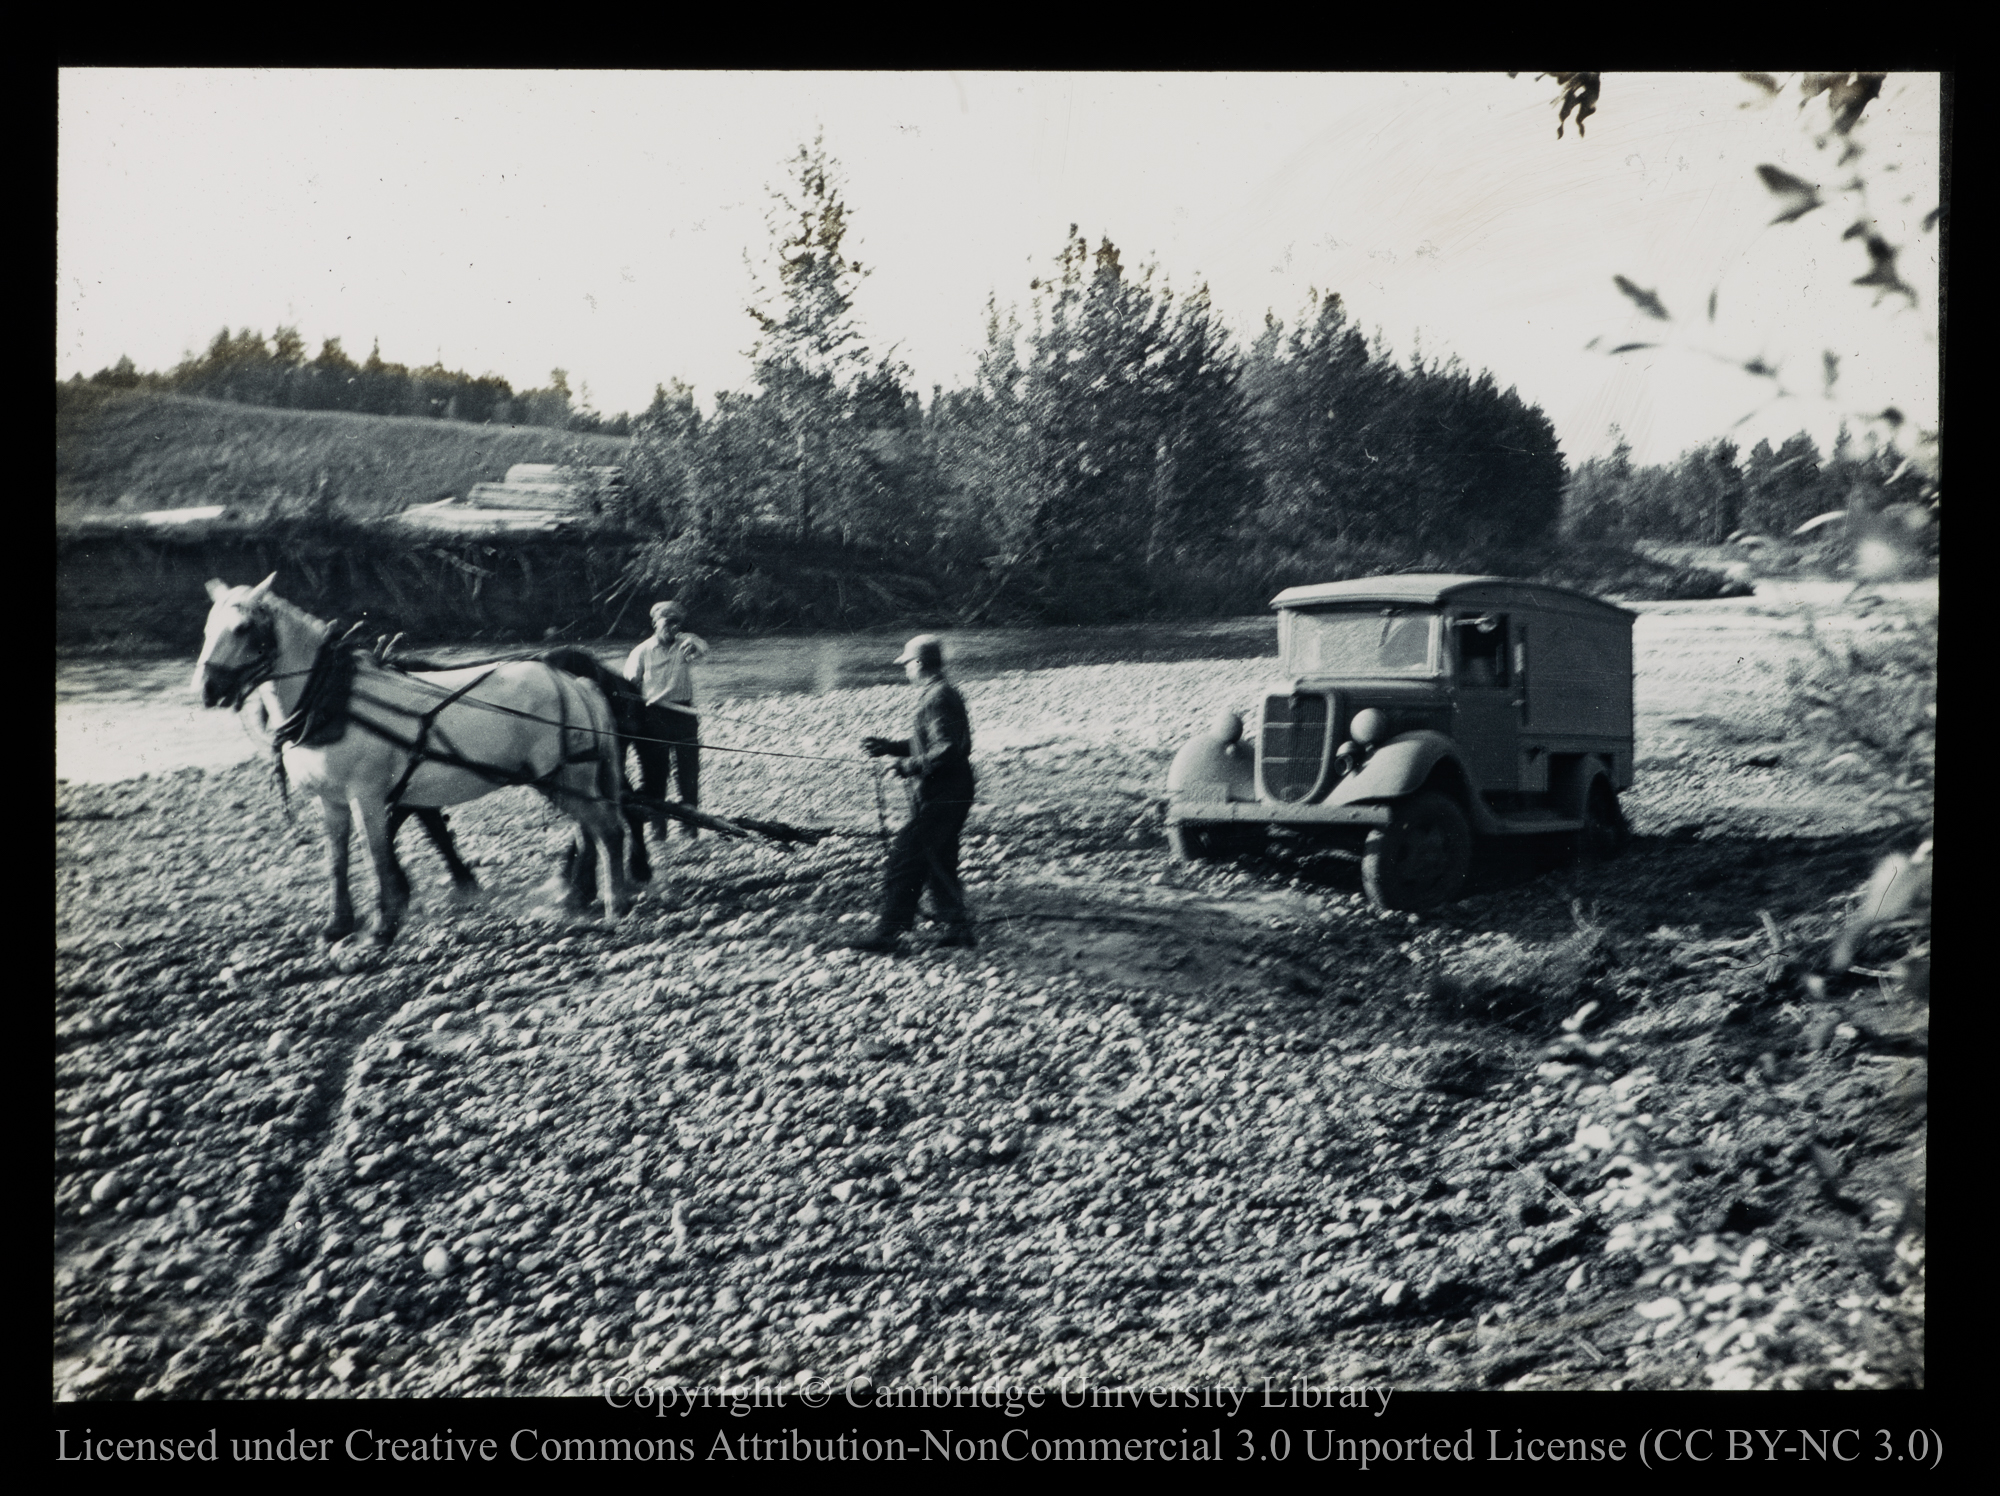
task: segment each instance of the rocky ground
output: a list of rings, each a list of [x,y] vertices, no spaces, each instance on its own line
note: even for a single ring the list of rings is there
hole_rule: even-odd
[[[323,890],[315,815],[288,822],[262,766],[58,789],[54,1395],[60,1398],[403,1396],[594,1392],[615,1376],[709,1384],[778,1376],[1218,1382],[1289,1375],[1423,1387],[1921,1386],[1928,1006],[1872,952],[1850,977],[1809,986],[1849,898],[1884,851],[1903,844],[1783,742],[1769,664],[1783,653],[1782,619],[1717,602],[1657,622],[1640,656],[1642,758],[1631,851],[1609,866],[1574,868],[1555,846],[1482,862],[1468,897],[1430,919],[1370,913],[1351,863],[1286,845],[1237,864],[1170,863],[1157,798],[1177,744],[1260,680],[1254,662],[1089,666],[984,680],[970,694],[983,787],[964,849],[983,945],[879,959],[836,949],[870,909],[882,851],[870,769],[709,753],[703,779],[711,807],[837,829],[815,849],[681,841],[622,923],[564,915],[545,890],[564,829],[523,791],[453,813],[487,891],[458,904],[414,829],[404,839],[419,902],[398,944],[374,962],[316,939]],[[850,756],[861,733],[900,730],[908,693],[884,688],[729,705],[710,715],[712,741]]]

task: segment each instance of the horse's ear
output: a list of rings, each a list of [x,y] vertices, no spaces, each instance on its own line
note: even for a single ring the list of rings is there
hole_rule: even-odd
[[[229,590],[219,579],[210,578],[205,584],[207,592],[213,602],[220,602]]]
[[[251,591],[249,599],[253,601],[261,598],[269,592],[276,579],[277,574],[275,571],[254,587]]]

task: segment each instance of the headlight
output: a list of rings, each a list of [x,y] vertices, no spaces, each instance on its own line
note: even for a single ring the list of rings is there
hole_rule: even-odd
[[[1243,725],[1241,716],[1233,711],[1226,711],[1216,718],[1212,727],[1212,735],[1221,746],[1228,747],[1239,741],[1242,735]]]
[[[1390,730],[1388,714],[1373,708],[1356,713],[1350,724],[1349,735],[1355,742],[1365,745],[1374,745],[1387,736]]]

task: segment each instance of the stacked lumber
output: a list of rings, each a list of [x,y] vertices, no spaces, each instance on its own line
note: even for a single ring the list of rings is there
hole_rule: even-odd
[[[577,488],[561,465],[545,463],[520,463],[510,467],[503,482],[482,482],[474,485],[466,497],[466,504],[479,508],[559,510],[575,507]],[[595,466],[582,470],[589,474],[600,488],[622,487],[625,481],[622,469],[615,466]]]
[[[554,530],[571,522],[580,507],[579,484],[572,481],[575,470],[548,463],[519,463],[508,468],[504,481],[475,483],[463,500],[450,497],[435,503],[411,505],[394,518],[399,522],[425,529],[469,533],[531,529]],[[595,466],[584,469],[598,491],[622,488],[625,481],[621,467]]]

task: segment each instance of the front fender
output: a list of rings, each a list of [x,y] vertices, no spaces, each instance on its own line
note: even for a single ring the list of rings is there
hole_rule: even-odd
[[[1167,788],[1170,801],[1177,805],[1256,801],[1252,749],[1241,740],[1227,744],[1211,732],[1189,742],[1180,750],[1169,770]]]
[[[1341,779],[1325,802],[1340,805],[1406,796],[1422,788],[1439,762],[1456,756],[1455,746],[1446,735],[1427,729],[1400,734],[1378,748],[1359,772]]]

